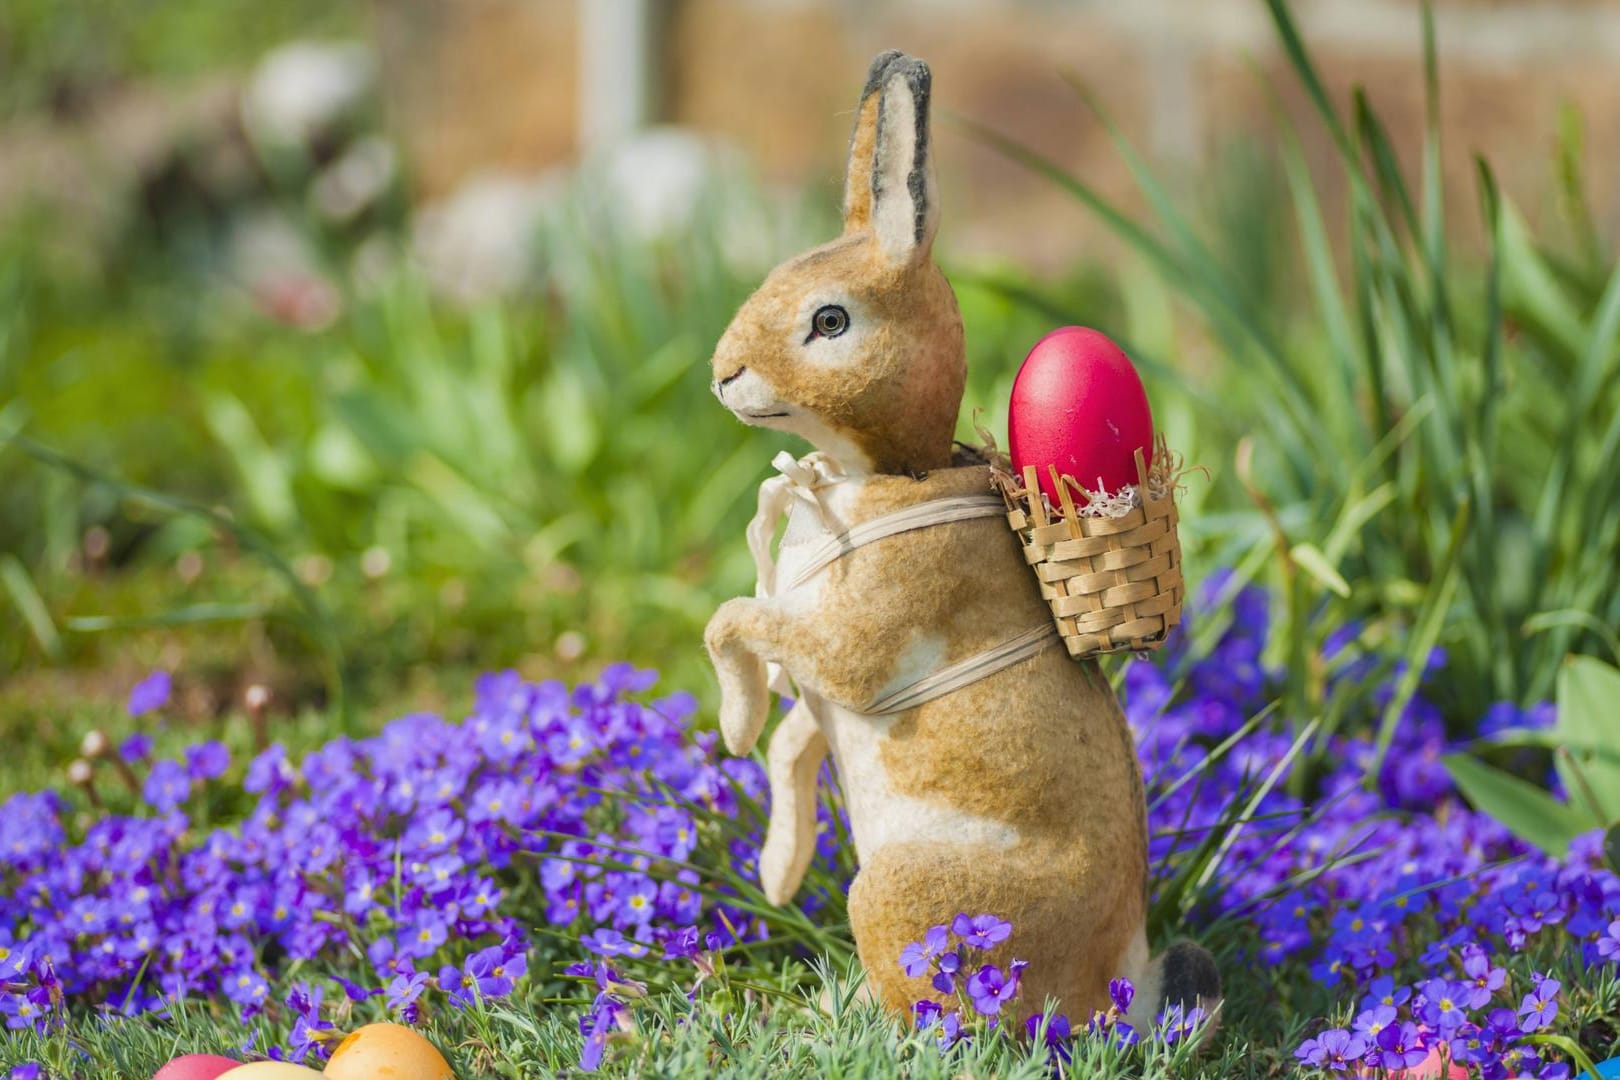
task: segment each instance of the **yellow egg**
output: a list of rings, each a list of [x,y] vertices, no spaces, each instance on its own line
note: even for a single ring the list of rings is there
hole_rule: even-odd
[[[276,1080],[308,1080],[321,1077],[321,1073],[303,1066],[286,1062],[264,1061],[240,1066],[220,1075],[219,1080]]]
[[[335,1049],[325,1069],[326,1080],[455,1080],[453,1071],[438,1050],[426,1039],[411,1028],[391,1023],[378,1023],[363,1027],[350,1034]]]

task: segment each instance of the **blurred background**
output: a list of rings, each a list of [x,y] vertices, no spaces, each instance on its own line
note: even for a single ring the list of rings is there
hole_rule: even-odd
[[[1292,696],[1308,712],[1343,641],[1357,638],[1420,656],[1439,646],[1458,675],[1442,697],[1453,726],[1466,728],[1491,700],[1543,700],[1565,651],[1620,654],[1620,289],[1613,271],[1619,201],[1620,8],[1591,0],[1151,0],[730,0],[282,0],[278,3],[7,0],[0,12],[0,726],[44,763],[153,667],[176,671],[181,714],[207,724],[258,685],[289,724],[372,726],[394,709],[456,702],[480,669],[582,677],[617,658],[656,668],[713,703],[700,629],[717,601],[752,588],[743,530],[779,436],[741,428],[708,396],[708,353],[737,305],[776,260],[833,235],[850,114],[870,56],[898,46],[932,63],[944,221],[936,254],[960,292],[972,373],[961,436],[973,439],[972,414],[1001,439],[1008,387],[1025,350],[1052,325],[1083,321],[1124,341],[1146,376],[1159,425],[1192,463],[1182,510],[1190,572],[1272,585]]]

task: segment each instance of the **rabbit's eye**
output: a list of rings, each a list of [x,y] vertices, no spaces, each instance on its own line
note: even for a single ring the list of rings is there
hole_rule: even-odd
[[[847,311],[839,305],[827,305],[819,308],[815,313],[812,320],[813,330],[811,336],[830,338],[838,336],[848,328],[849,318]]]

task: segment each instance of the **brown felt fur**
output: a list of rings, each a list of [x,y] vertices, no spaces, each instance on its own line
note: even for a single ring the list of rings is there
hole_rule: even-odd
[[[851,922],[870,986],[896,1011],[931,993],[925,978],[905,978],[897,962],[902,947],[958,913],[993,913],[1013,922],[1014,933],[993,959],[1029,959],[1019,1013],[1038,1010],[1049,996],[1073,1017],[1107,1006],[1107,981],[1122,975],[1152,983],[1142,940],[1146,886],[1146,824],[1141,779],[1131,734],[1111,689],[1093,664],[1072,661],[1059,646],[893,718],[860,713],[925,656],[931,670],[975,655],[1051,619],[1013,533],[1000,516],[925,528],[858,547],[796,591],[723,603],[705,632],[722,688],[721,730],[732,752],[746,753],[760,735],[770,706],[764,662],[780,663],[802,690],[800,703],[777,729],[769,755],[774,809],[760,871],[768,897],[781,903],[798,887],[812,844],[815,767],[830,746],[846,788],[861,865],[848,899]],[[992,490],[984,465],[951,466],[952,439],[966,375],[961,321],[950,286],[929,258],[936,212],[926,158],[927,68],[901,54],[883,54],[874,64],[851,141],[844,236],[778,267],[738,313],[712,360],[716,392],[743,420],[802,433],[852,474],[821,526],[835,531],[913,503]],[[807,338],[806,311],[834,300],[850,307],[852,340],[838,343]],[[795,511],[781,557],[786,568],[795,529],[819,527]],[[916,117],[914,134],[883,116]],[[909,184],[877,183],[877,174],[906,175]]]

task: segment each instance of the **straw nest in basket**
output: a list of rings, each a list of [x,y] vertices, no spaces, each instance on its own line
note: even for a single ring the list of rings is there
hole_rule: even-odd
[[[1114,492],[1094,492],[1048,466],[1060,503],[1055,508],[1040,490],[1034,466],[1026,466],[1021,477],[1014,474],[1006,457],[992,451],[992,475],[1008,506],[1008,522],[1018,535],[1070,655],[1079,658],[1124,650],[1138,651],[1157,648],[1180,619],[1184,591],[1174,495],[1181,469],[1180,458],[1169,452],[1161,435],[1148,468],[1140,451],[1135,454],[1139,482]]]

